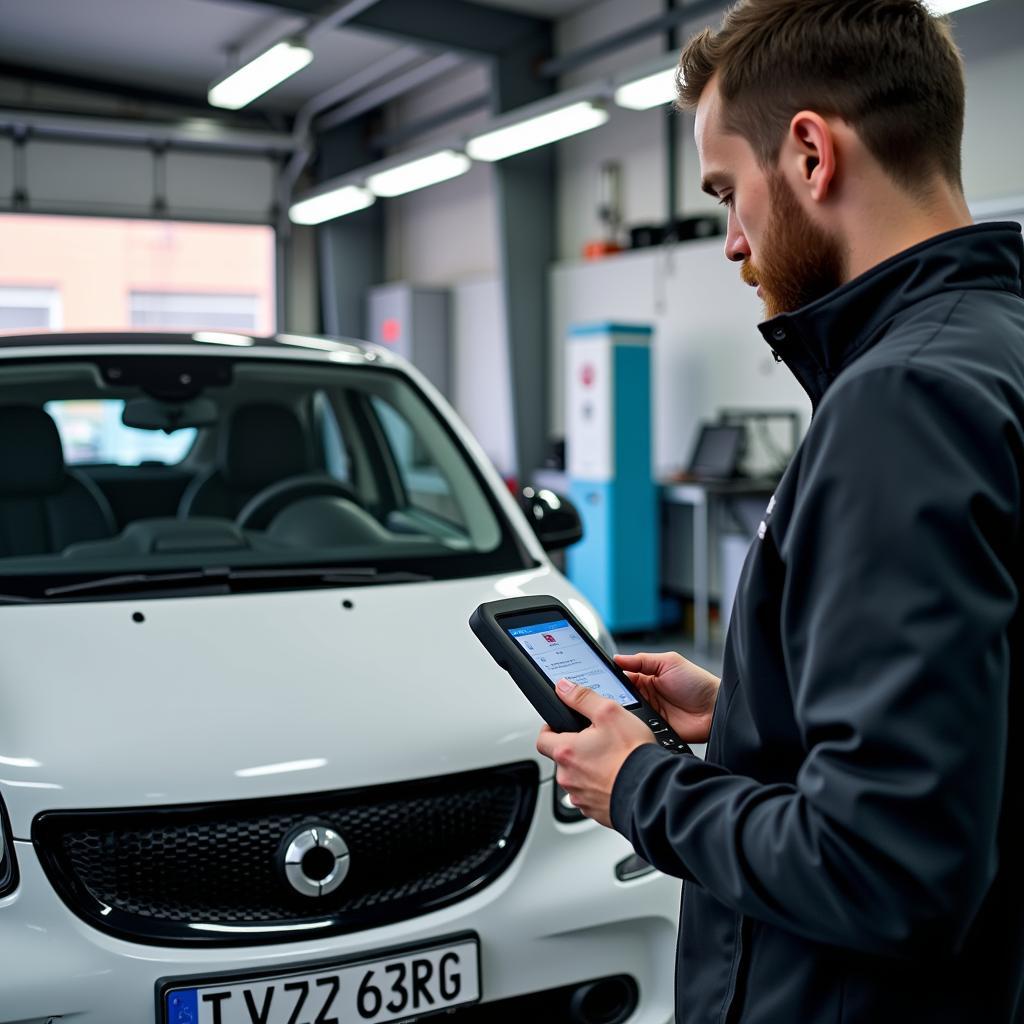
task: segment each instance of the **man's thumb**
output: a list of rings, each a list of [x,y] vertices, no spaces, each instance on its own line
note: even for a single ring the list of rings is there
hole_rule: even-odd
[[[558,695],[565,704],[589,718],[588,708],[592,706],[594,701],[600,699],[596,693],[588,687],[579,685],[563,678],[558,681],[555,688]]]

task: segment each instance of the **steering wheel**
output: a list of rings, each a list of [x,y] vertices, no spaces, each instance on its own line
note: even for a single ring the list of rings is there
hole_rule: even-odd
[[[235,524],[239,529],[258,530],[266,529],[278,513],[287,506],[308,498],[324,496],[342,497],[359,505],[359,500],[354,490],[348,485],[327,474],[313,473],[289,478],[267,486],[251,498],[241,509],[235,520]]]

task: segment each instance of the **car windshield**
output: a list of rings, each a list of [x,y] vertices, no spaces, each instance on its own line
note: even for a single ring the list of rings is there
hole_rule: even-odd
[[[129,356],[109,353],[0,361],[0,600],[54,600],[232,589],[256,589],[461,577],[520,570],[532,564],[507,522],[492,492],[451,427],[409,377],[399,370],[354,359],[349,363],[261,357],[143,354],[136,347]]]

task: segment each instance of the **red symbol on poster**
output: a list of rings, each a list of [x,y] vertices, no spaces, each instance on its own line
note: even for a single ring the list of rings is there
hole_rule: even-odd
[[[401,325],[399,320],[395,318],[386,318],[381,325],[381,334],[383,342],[387,344],[395,344],[399,339],[401,335]]]
[[[596,371],[593,365],[588,363],[583,365],[581,372],[581,378],[582,382],[585,387],[591,387],[595,381],[596,375]]]

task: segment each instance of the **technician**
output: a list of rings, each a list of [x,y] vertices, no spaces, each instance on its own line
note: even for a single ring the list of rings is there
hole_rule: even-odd
[[[728,210],[727,256],[762,297],[769,318],[759,330],[809,394],[815,414],[805,439],[769,504],[745,564],[719,680],[676,654],[621,656],[620,663],[685,740],[708,743],[706,759],[663,751],[635,716],[585,688],[560,683],[562,699],[594,723],[581,734],[542,732],[537,749],[557,762],[557,779],[584,814],[621,832],[652,865],[684,880],[676,1011],[678,1022],[999,1024],[1024,1021],[1024,677],[1022,620],[1024,444],[1024,249],[1018,224],[972,225],[961,187],[964,70],[948,26],[916,0],[740,0],[717,32],[705,31],[689,42],[679,62],[680,107],[694,110],[703,184]]]

